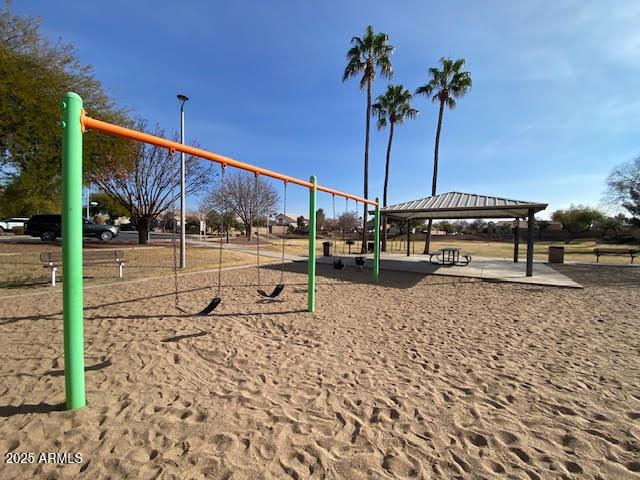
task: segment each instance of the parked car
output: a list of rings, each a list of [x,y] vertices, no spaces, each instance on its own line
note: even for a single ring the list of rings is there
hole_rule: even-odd
[[[48,214],[46,215],[34,215],[26,222],[25,234],[35,237],[39,237],[44,241],[52,241],[62,236],[62,220],[61,215]],[[103,241],[108,241],[118,236],[119,232],[118,226],[97,224],[87,218],[83,218],[83,236],[97,238]]]
[[[27,218],[13,217],[0,221],[0,230],[5,231],[13,230],[15,228],[24,227],[25,223],[30,219]]]

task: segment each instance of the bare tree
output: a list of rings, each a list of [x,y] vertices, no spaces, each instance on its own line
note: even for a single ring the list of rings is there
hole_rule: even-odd
[[[351,233],[357,230],[359,222],[358,221],[358,217],[356,212],[346,212],[341,214],[337,220],[337,225],[338,229],[344,233]]]
[[[251,230],[252,225],[266,224],[266,215],[277,208],[279,201],[279,195],[275,188],[260,177],[255,178],[254,174],[243,171],[235,170],[226,172],[224,176],[224,182],[218,181],[216,186],[210,191],[203,203],[207,209],[215,209],[221,212],[231,212],[240,219],[245,228],[247,239],[251,240]]]
[[[633,160],[622,164],[615,167],[607,179],[607,191],[606,195],[609,204],[618,207],[622,207],[628,211],[632,217],[631,221],[635,226],[640,226],[640,156]]]
[[[180,195],[179,188],[179,158],[165,148],[138,142],[133,142],[125,160],[112,158],[113,162],[105,162],[97,167],[89,179],[129,211],[138,231],[140,244],[148,244],[148,233],[153,222],[164,212],[173,208]],[[213,166],[210,162],[188,155],[185,160],[185,191],[187,196],[201,191],[213,181]],[[142,131],[146,130],[146,121],[139,120],[134,123],[133,128]],[[152,134],[164,138],[165,132],[156,125]],[[178,136],[174,132],[172,138],[177,142]]]

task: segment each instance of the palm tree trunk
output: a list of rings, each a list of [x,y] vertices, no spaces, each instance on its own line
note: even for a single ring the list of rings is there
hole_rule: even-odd
[[[434,165],[432,181],[432,191],[431,196],[436,195],[436,191],[438,170],[438,158],[440,137],[443,118],[444,104],[444,100],[440,100],[439,114],[436,135],[434,153]],[[429,218],[427,228],[427,232],[425,240],[425,247],[423,253],[428,254],[430,250],[431,232],[433,220]]]
[[[390,157],[394,131],[394,122],[390,122],[389,136],[386,154],[385,174],[383,192],[383,207],[387,207],[387,196],[389,175],[390,165]],[[383,226],[382,251],[386,251],[387,241],[387,237],[386,218],[385,216]]]
[[[365,143],[364,162],[364,198],[368,198],[368,167],[369,145],[370,128],[371,108],[371,92],[372,88],[371,79],[368,79],[367,84],[367,99]],[[367,234],[367,203],[363,204],[364,209],[363,214],[363,232],[361,253],[365,254],[367,250],[366,246]]]

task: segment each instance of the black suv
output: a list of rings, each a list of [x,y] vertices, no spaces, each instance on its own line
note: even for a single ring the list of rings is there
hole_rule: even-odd
[[[25,234],[35,237],[39,237],[44,241],[52,241],[62,236],[62,220],[61,215],[54,215],[48,214],[46,215],[34,215],[27,221],[25,229]],[[119,230],[117,226],[97,224],[90,220],[83,218],[83,237],[94,237],[104,241],[108,241],[119,235]]]

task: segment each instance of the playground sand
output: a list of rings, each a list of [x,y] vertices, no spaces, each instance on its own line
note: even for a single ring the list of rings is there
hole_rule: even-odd
[[[171,279],[103,287],[86,291],[86,385],[89,407],[72,412],[58,411],[64,398],[60,291],[5,300],[0,307],[0,451],[39,452],[82,453],[82,463],[63,465],[44,464],[0,465],[0,478],[266,478],[508,478],[640,478],[640,268],[565,267],[565,272],[587,287],[581,290],[487,283],[476,280],[383,272],[381,285],[369,284],[369,272],[335,271],[319,265],[317,314],[306,313],[306,278],[301,264],[287,274],[288,285],[280,301],[259,300],[253,287],[226,287],[222,304],[211,318],[181,317],[174,312]],[[181,282],[183,307],[194,312],[206,305],[211,294],[201,287],[215,282],[215,274],[186,276]],[[224,272],[224,283],[256,282],[253,269]],[[277,271],[262,273],[275,282]]]

